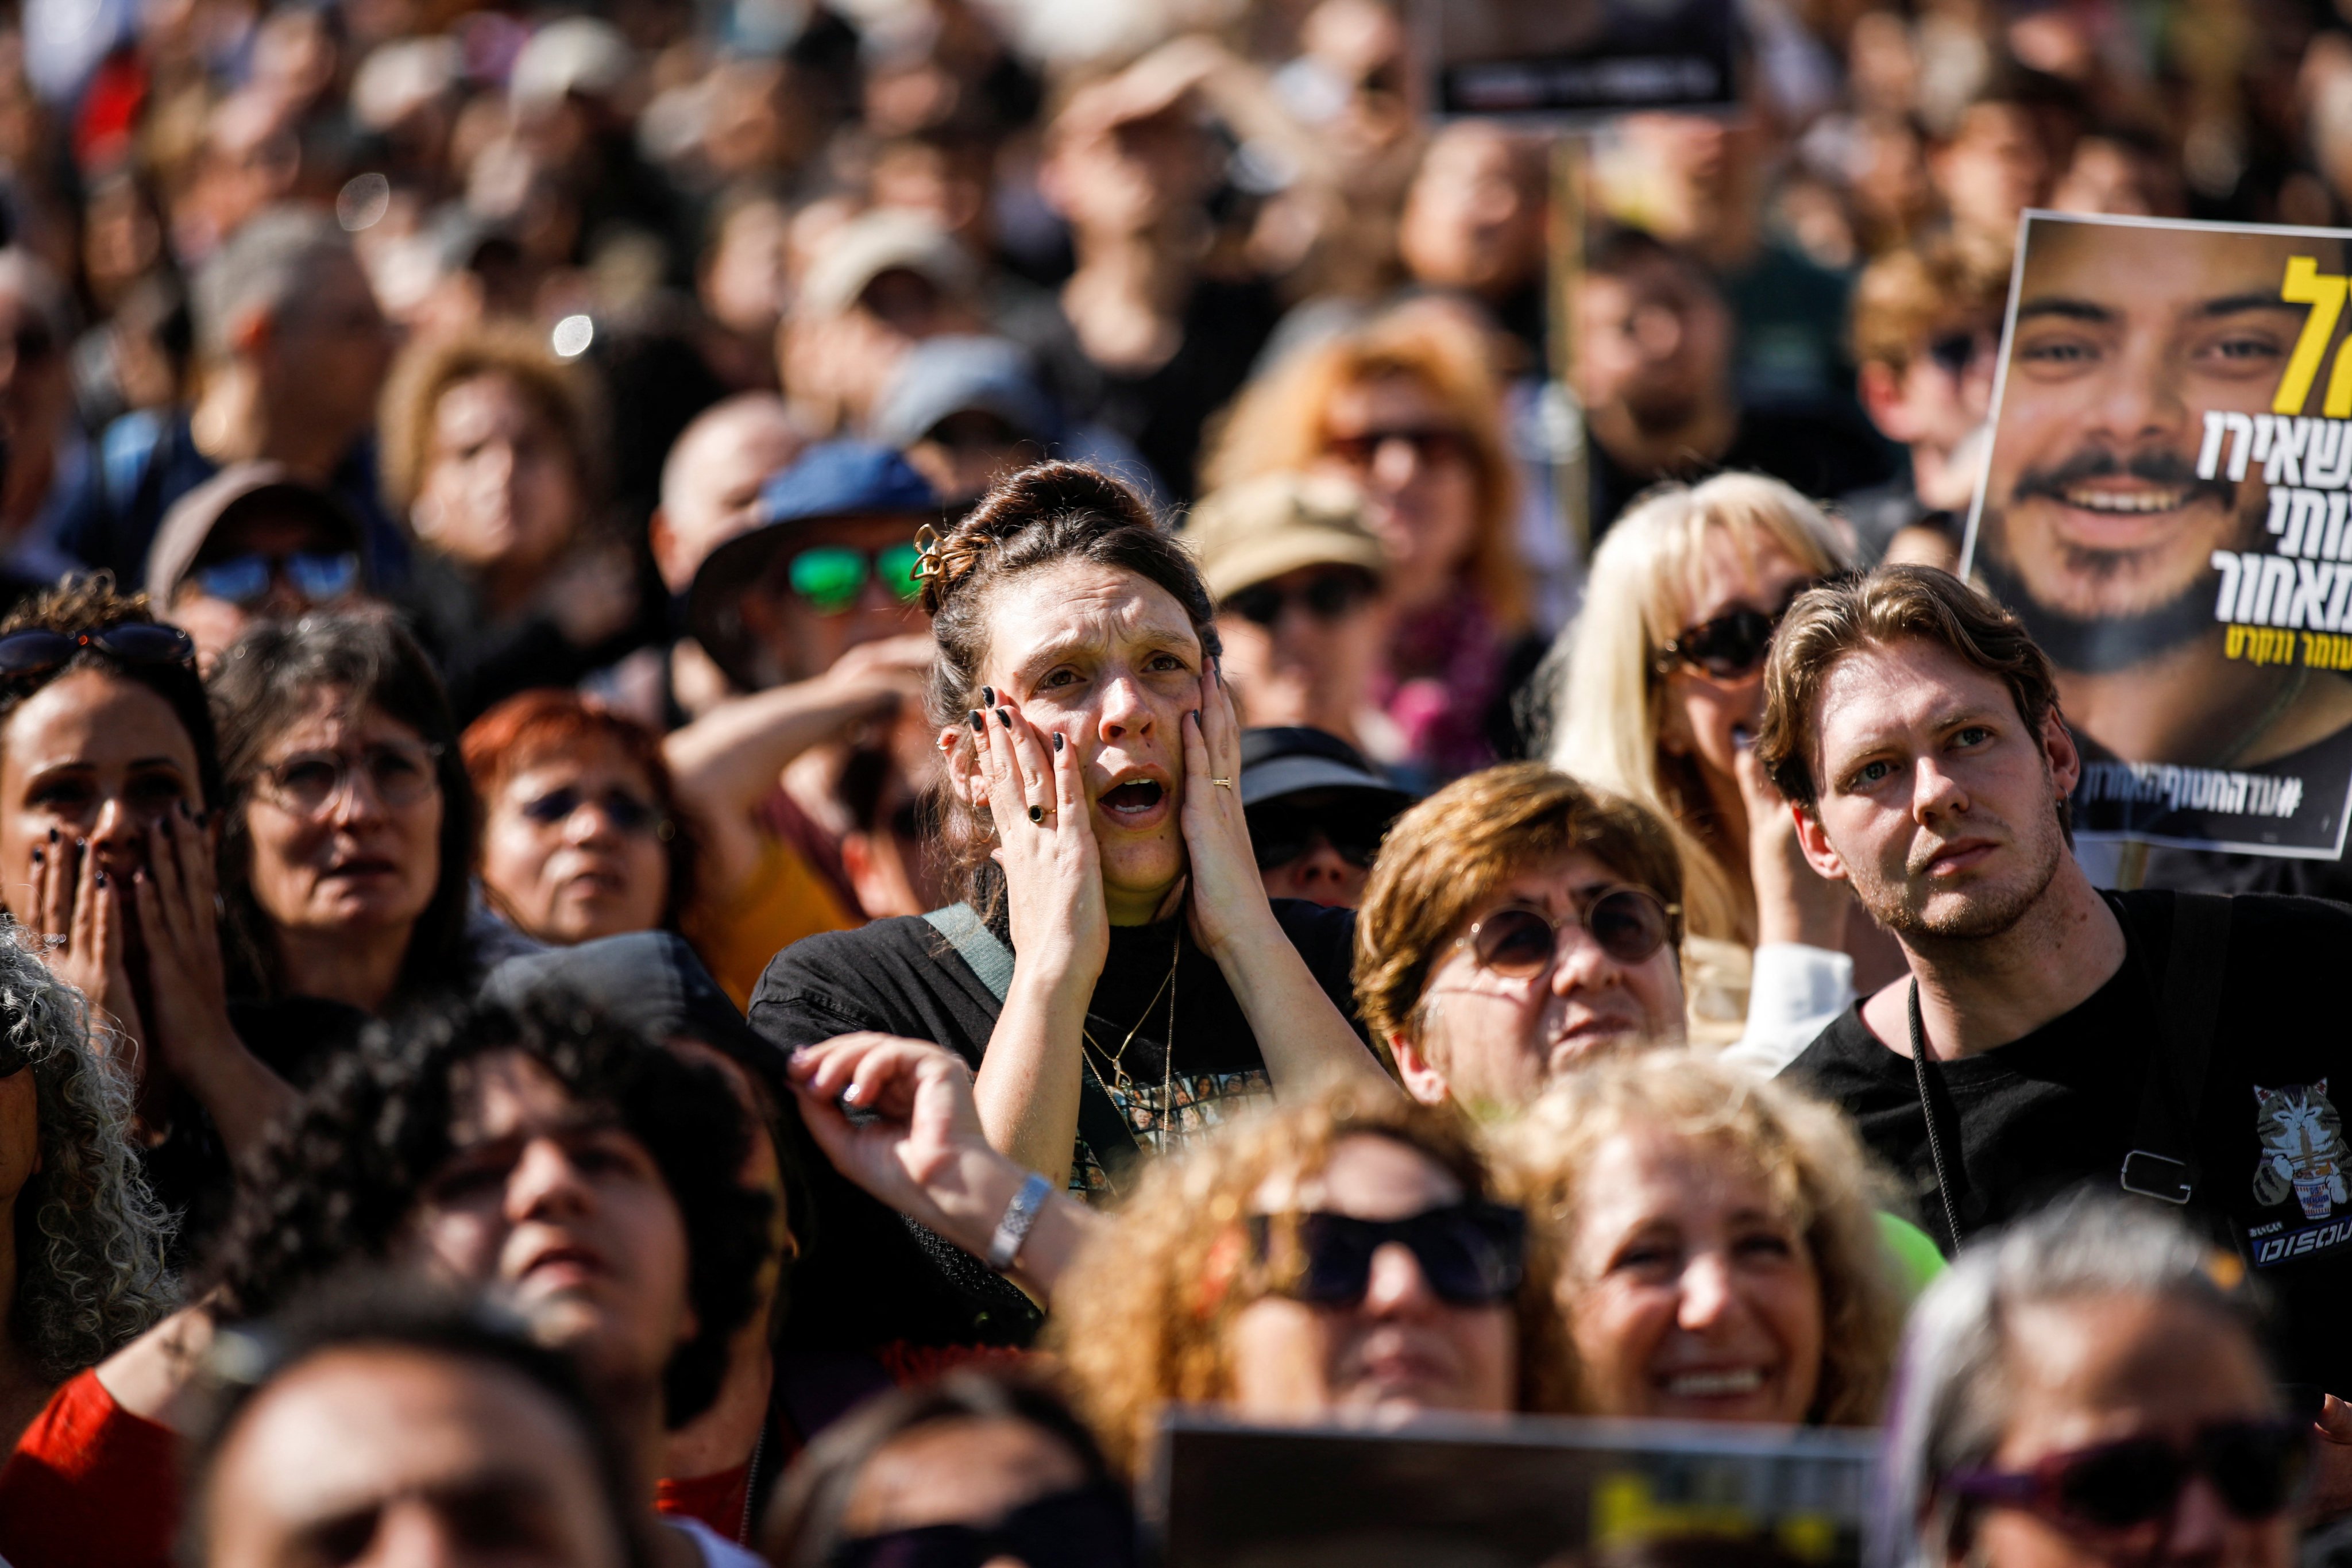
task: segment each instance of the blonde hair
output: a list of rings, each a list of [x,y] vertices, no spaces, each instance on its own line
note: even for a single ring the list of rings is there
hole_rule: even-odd
[[[578,367],[557,358],[541,335],[515,323],[488,323],[446,339],[420,340],[401,355],[389,376],[379,406],[382,487],[394,508],[404,513],[422,487],[430,462],[436,416],[442,397],[459,384],[489,376],[508,379],[564,444],[580,473],[583,491],[594,494],[604,442],[604,410],[593,387]]]
[[[1664,645],[1683,629],[1687,606],[1696,596],[1708,541],[1719,530],[1750,557],[1763,545],[1775,546],[1807,572],[1826,576],[1854,565],[1854,548],[1841,526],[1785,482],[1752,473],[1726,473],[1694,486],[1664,485],[1645,493],[1617,520],[1594,554],[1580,615],[1561,638],[1568,656],[1555,694],[1549,761],[1563,771],[1649,808],[1665,822],[1682,859],[1687,925],[1692,935],[1755,945],[1755,898],[1745,868],[1726,867],[1708,844],[1709,800],[1694,763],[1663,755],[1659,742],[1665,685],[1655,668]]]
[[[1269,474],[1313,468],[1326,448],[1329,405],[1341,391],[1394,376],[1416,381],[1446,412],[1464,437],[1476,488],[1475,542],[1465,574],[1506,632],[1522,630],[1529,615],[1524,571],[1511,532],[1518,485],[1504,423],[1502,393],[1483,345],[1462,318],[1423,305],[1408,304],[1358,327],[1293,353],[1248,383],[1221,416],[1201,466],[1203,493]]]
[[[1219,1131],[1216,1137],[1151,1167],[1108,1231],[1087,1249],[1056,1289],[1047,1342],[1058,1352],[1075,1399],[1115,1465],[1132,1475],[1147,1452],[1160,1409],[1169,1403],[1218,1402],[1230,1396],[1234,1380],[1227,1341],[1232,1318],[1265,1292],[1247,1258],[1244,1223],[1253,1194],[1271,1176],[1303,1178],[1325,1169],[1339,1142],[1359,1135],[1386,1137],[1418,1152],[1455,1177],[1469,1202],[1495,1196],[1495,1181],[1463,1118],[1413,1103],[1395,1092],[1342,1089],[1310,1101],[1257,1113]],[[1564,1411],[1572,1384],[1567,1335],[1553,1297],[1559,1264],[1546,1226],[1530,1226],[1525,1279],[1514,1302],[1518,1366],[1517,1407],[1524,1411]]]
[[[1840,1112],[1775,1080],[1763,1079],[1700,1051],[1660,1050],[1605,1057],[1562,1078],[1518,1119],[1493,1133],[1494,1159],[1507,1195],[1526,1207],[1532,1226],[1555,1225],[1557,1245],[1568,1264],[1559,1279],[1562,1310],[1572,1317],[1576,1295],[1590,1282],[1575,1273],[1574,1238],[1587,1173],[1602,1148],[1628,1131],[1707,1146],[1756,1167],[1776,1206],[1802,1237],[1820,1283],[1823,1353],[1811,1420],[1831,1426],[1868,1426],[1879,1420],[1902,1325],[1903,1300],[1875,1213],[1890,1186]]]

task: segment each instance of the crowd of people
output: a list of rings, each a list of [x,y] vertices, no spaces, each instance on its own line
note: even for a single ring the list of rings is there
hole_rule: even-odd
[[[1434,116],[1409,15],[1375,0],[18,0],[0,4],[0,1568],[263,1568],[405,1561],[735,1568],[1129,1568],[1163,1414],[1200,1404],[1269,1426],[1547,1415],[1880,1431],[1874,1568],[2285,1567],[2312,1529],[2352,1512],[2352,1159],[2328,1087],[2352,1079],[2326,977],[2352,923],[2327,875],[2176,856],[2128,888],[2076,855],[2067,804],[2085,763],[2027,626],[1956,570],[1985,451],[2004,299],[2025,208],[2326,226],[2352,209],[2352,32],[2321,5],[1743,0],[1736,103],[1710,114],[1628,113],[1581,137]]]

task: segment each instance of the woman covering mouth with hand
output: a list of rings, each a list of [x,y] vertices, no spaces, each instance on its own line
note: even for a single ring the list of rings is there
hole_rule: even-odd
[[[1265,897],[1238,795],[1240,727],[1217,668],[1213,609],[1192,560],[1127,486],[1076,464],[1049,463],[1010,476],[921,560],[938,651],[928,695],[947,770],[943,832],[966,901],[948,910],[808,939],[778,955],[753,999],[751,1022],[787,1050],[860,1029],[939,1041],[974,1064],[979,1110],[991,1143],[1046,1180],[1107,1197],[1128,1184],[1135,1158],[1190,1141],[1250,1098],[1352,1077],[1375,1095],[1393,1092],[1348,1016],[1350,914]]]

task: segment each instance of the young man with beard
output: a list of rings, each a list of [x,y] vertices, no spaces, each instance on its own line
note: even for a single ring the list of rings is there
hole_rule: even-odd
[[[2341,1120],[2329,1099],[2352,1082],[2352,1061],[2330,982],[2352,940],[2352,910],[2310,899],[2100,892],[2073,856],[2067,803],[2083,764],[2059,708],[2051,666],[2016,619],[1948,574],[1898,565],[1802,595],[1783,624],[1769,661],[1759,758],[1793,808],[1807,859],[1822,877],[1850,882],[1864,907],[1903,943],[1911,973],[1843,1013],[1786,1071],[1853,1115],[1866,1141],[1912,1187],[1925,1222],[1948,1249],[2082,1183],[2185,1203],[2188,1219],[2236,1248],[2282,1303],[2280,1357],[2287,1376],[2319,1392],[2352,1394],[2352,1346],[2339,1322],[2352,1280],[2352,1198]],[[2328,1400],[2324,1491],[2340,1507],[2352,1502],[2352,1406]]]
[[[2301,805],[2285,820],[2139,805],[2098,825],[2172,838],[2334,848],[2352,771],[2352,681],[2298,662],[2260,664],[2225,657],[2224,626],[2214,617],[2221,552],[2268,551],[2269,489],[2257,465],[2242,479],[2197,477],[2208,413],[2268,414],[2306,310],[2280,298],[2291,256],[2314,257],[2322,274],[2344,271],[2341,244],[2309,235],[2132,228],[2038,217],[2030,225],[1974,564],[1996,596],[2016,612],[2059,671],[2059,689],[2090,759],[2177,763],[2299,779]]]

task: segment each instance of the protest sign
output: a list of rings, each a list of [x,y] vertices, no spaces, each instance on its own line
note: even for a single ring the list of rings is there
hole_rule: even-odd
[[[1419,51],[1433,70],[1433,107],[1439,116],[1506,116],[1566,125],[1586,124],[1616,113],[1659,110],[1729,110],[1737,102],[1736,23],[1731,0],[1422,0],[1413,13]]]
[[[1867,1434],[1654,1422],[1424,1417],[1395,1431],[1241,1425],[1211,1410],[1175,1410],[1166,1420],[1148,1503],[1164,1540],[1164,1568],[1541,1568],[1545,1564],[1675,1563],[1683,1568],[1844,1568],[1859,1562],[1873,1446]]]
[[[2023,222],[2004,336],[1985,478],[1964,546],[1963,566],[2021,618],[2056,667],[2063,710],[2084,753],[2084,774],[2073,797],[2075,828],[2084,835],[2277,856],[2340,858],[2352,796],[2352,348],[2343,338],[2352,232],[2079,216],[2031,212]]]

